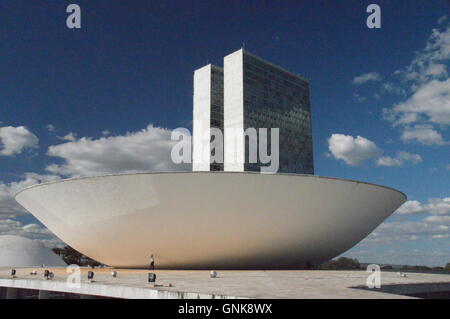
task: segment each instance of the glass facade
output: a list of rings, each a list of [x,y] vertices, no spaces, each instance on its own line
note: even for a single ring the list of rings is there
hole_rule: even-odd
[[[211,128],[216,128],[220,129],[223,135],[224,127],[224,79],[223,70],[216,66],[212,65],[211,72],[211,102],[210,125]],[[223,159],[221,163],[211,162],[210,167],[210,171],[223,171],[224,169]],[[214,150],[211,150],[211,155],[215,155]]]
[[[278,172],[287,173],[314,174],[311,117],[309,93],[309,83],[305,80],[255,56],[243,51],[244,99],[244,129],[251,128],[279,128],[279,168]],[[246,156],[245,171],[259,171],[261,166],[266,166],[266,164],[256,163],[248,163],[248,140],[246,140]],[[270,153],[270,134],[268,134],[268,144]]]
[[[194,120],[205,118],[210,127],[220,129],[224,134],[224,107],[227,107],[227,128],[238,127],[245,130],[249,128],[267,128],[267,153],[271,156],[270,133],[270,128],[279,128],[279,173],[314,174],[311,117],[309,90],[309,85],[308,81],[243,50],[239,50],[226,57],[234,57],[223,69],[211,64],[209,70],[206,66],[196,71],[203,70],[202,76],[195,84],[199,98],[196,103],[198,111],[194,113]],[[260,171],[262,166],[269,166],[270,164],[260,162],[259,154],[257,163],[249,163],[249,138],[244,136],[245,143],[240,145],[226,144],[224,148],[243,150],[241,158],[243,162],[245,153],[245,163],[236,168],[230,169],[223,162],[217,163],[211,158],[216,155],[212,148],[210,163],[200,169],[214,171],[234,170],[241,171]],[[198,133],[199,139],[202,133],[194,131],[194,142]],[[224,106],[224,94],[227,95],[228,104]]]

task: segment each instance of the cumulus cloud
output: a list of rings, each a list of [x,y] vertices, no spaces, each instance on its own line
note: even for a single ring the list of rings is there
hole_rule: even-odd
[[[376,166],[385,166],[389,167],[398,166],[402,166],[406,161],[415,164],[422,162],[422,158],[419,154],[414,154],[404,151],[399,151],[396,157],[386,156],[381,156],[383,152],[375,143],[363,137],[359,136],[355,137],[341,134],[332,134],[330,138],[328,138],[328,147],[331,154],[335,159],[342,160],[348,165],[353,166],[357,166],[369,160],[375,160]]]
[[[368,236],[362,241],[360,245],[365,246],[365,245],[388,244],[401,241],[413,241],[417,240],[421,237],[426,237],[431,238],[436,235],[447,235],[449,232],[449,226],[430,223],[421,221],[422,222],[387,222],[383,223],[378,227]]]
[[[450,237],[450,234],[440,234],[438,235],[434,235],[433,234],[432,239],[445,239]]]
[[[401,160],[405,161],[409,161],[414,164],[416,164],[422,162],[422,158],[421,156],[417,154],[413,154],[405,151],[401,151],[400,153],[399,151],[398,158]]]
[[[381,155],[382,151],[377,147],[375,143],[363,137],[359,136],[355,138],[351,136],[347,135],[339,134],[332,134],[328,141],[328,146],[330,151],[334,158],[342,160],[347,164],[353,166],[357,166],[363,163],[368,160],[376,158]]]
[[[427,145],[444,145],[449,143],[444,140],[443,136],[430,125],[422,125],[416,125],[412,127],[406,127],[401,136],[402,141],[416,141],[422,144]]]
[[[402,166],[403,164],[403,162],[397,158],[395,158],[388,156],[385,156],[378,158],[376,163],[378,167],[379,166],[385,166],[389,167],[398,166]]]
[[[444,80],[446,81],[433,80],[422,85],[407,100],[395,105],[392,109],[388,110],[394,115],[395,120],[393,125],[406,124],[417,121],[420,119],[432,123],[450,125],[450,79]]]
[[[433,65],[429,65],[425,71],[425,75],[433,77],[445,77],[448,75],[447,72],[447,66],[444,64],[431,64]]]
[[[395,166],[401,166],[407,161],[412,163],[415,164],[422,162],[422,158],[421,156],[417,154],[413,154],[405,151],[402,151],[398,153],[397,157],[394,158],[389,156],[384,156],[377,159],[377,166],[386,166],[390,167]]]
[[[131,132],[121,136],[111,136],[94,139],[88,137],[78,138],[72,135],[69,142],[49,147],[47,154],[53,157],[59,157],[65,162],[61,164],[52,164],[47,166],[46,170],[55,174],[59,174],[69,176],[84,176],[113,173],[125,173],[151,171],[175,171],[190,170],[190,164],[175,164],[171,159],[171,153],[172,147],[176,142],[171,140],[171,130],[150,125],[146,128],[137,132]]]
[[[449,227],[445,225],[436,225],[428,223],[422,222],[391,222],[389,223],[382,223],[376,232],[377,235],[384,234],[411,235],[427,235],[439,233],[446,233],[449,231]]]
[[[46,228],[40,225],[36,224],[27,224],[25,225],[21,222],[16,220],[10,219],[0,219],[0,235],[13,235],[25,237],[38,241],[48,247],[62,246],[65,244],[51,232]]]
[[[402,88],[396,86],[392,83],[391,82],[387,82],[387,83],[382,84],[381,89],[385,92],[392,93],[390,94],[402,95],[406,94],[405,90]]]
[[[441,25],[448,20],[442,17],[440,27],[432,30],[431,34],[424,48],[416,52],[416,56],[406,68],[394,72],[402,78],[402,83],[408,86],[409,97],[389,108],[383,108],[383,118],[391,122],[402,129],[402,141],[409,141],[414,140],[425,145],[444,145],[448,144],[439,130],[445,130],[450,123],[450,81],[448,71],[450,59],[450,24]],[[381,89],[391,92],[398,92],[399,88],[387,82]]]
[[[425,218],[424,221],[429,223],[445,225],[450,226],[450,216],[433,215]]]
[[[450,215],[450,197],[439,199],[441,198],[433,198],[429,199],[429,203],[426,206],[430,213],[430,214],[441,215]]]
[[[396,214],[402,215],[406,215],[421,214],[426,212],[424,205],[420,202],[416,200],[409,200],[411,201],[406,201],[398,210],[397,208]]]
[[[404,241],[413,240],[413,237],[424,236],[430,239],[441,239],[448,238],[450,233],[450,197],[443,198],[430,198],[426,204],[416,200],[410,200],[403,204],[395,213],[397,215],[408,215],[427,214],[421,221],[415,222],[411,221],[405,222],[385,223],[374,231],[368,238],[368,243],[386,243],[398,241]]]
[[[445,215],[450,215],[450,197],[443,198],[430,198],[427,204],[422,204],[421,202],[414,200],[405,202],[396,212],[396,214],[403,215],[421,214],[425,213],[442,216]]]
[[[380,74],[376,72],[372,72],[363,74],[360,75],[355,77],[352,82],[353,84],[360,85],[370,81],[379,81],[381,78]]]
[[[0,182],[0,219],[8,219],[25,214],[26,212],[14,199],[9,188],[6,184]]]
[[[417,52],[415,57],[411,63],[411,64],[405,68],[407,69],[396,71],[403,76],[405,80],[415,83],[416,85],[427,82],[431,80],[441,78],[439,77],[447,76],[445,63],[450,59],[450,23],[446,27],[433,29],[425,47]]]
[[[38,145],[38,138],[26,128],[23,126],[15,127],[9,126],[4,127],[0,127],[0,156],[9,156],[21,153],[24,149],[31,148],[36,148]]]
[[[70,132],[64,136],[59,136],[57,137],[61,140],[68,141],[74,141],[78,138],[76,138],[76,134],[72,132]]]
[[[446,251],[432,250],[428,249],[424,250],[418,249],[411,249],[406,247],[401,250],[395,249],[385,249],[381,250],[375,249],[370,249],[368,246],[364,247],[356,246],[356,247],[344,253],[344,256],[351,258],[357,258],[361,261],[365,262],[383,264],[406,265],[417,265],[440,266],[445,266],[450,258],[450,253]],[[449,236],[443,235],[433,235],[433,238],[446,238]]]
[[[36,184],[58,180],[61,177],[54,175],[42,175],[34,173],[26,173],[23,179],[15,182],[7,183],[0,182],[0,235],[16,235],[25,237],[42,242],[46,246],[52,247],[64,244],[46,228],[36,223],[24,224],[14,218],[16,218],[27,213],[27,211],[14,200],[13,196],[19,191],[25,188]]]
[[[49,132],[54,132],[56,128],[55,127],[54,125],[50,124],[49,123],[46,127]]]

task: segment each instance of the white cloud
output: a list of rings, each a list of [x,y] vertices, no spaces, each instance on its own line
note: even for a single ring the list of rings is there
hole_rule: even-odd
[[[388,83],[384,83],[381,87],[382,90],[389,93],[398,95],[402,95],[406,94],[405,90],[401,88],[396,86],[392,83],[390,82],[386,82]]]
[[[411,120],[406,121],[405,118],[410,118],[414,115],[414,121],[421,119],[427,122],[437,124],[450,125],[450,79],[444,80],[446,81],[433,80],[422,85],[415,92],[412,96],[405,101],[394,106],[390,111],[395,116],[395,120],[394,124],[411,123]]]
[[[347,164],[353,166],[357,166],[363,163],[368,160],[373,159],[381,155],[382,151],[377,147],[375,143],[363,137],[359,136],[355,138],[351,136],[347,135],[339,134],[332,134],[328,141],[328,146],[330,151],[334,158],[343,160]]]
[[[364,102],[368,101],[367,100],[367,98],[360,95],[358,93],[354,93],[353,95],[354,99],[361,103]]]
[[[62,164],[53,164],[48,166],[46,170],[56,174],[60,174],[70,176],[82,176],[115,173],[122,173],[152,171],[177,171],[190,169],[190,165],[186,164],[174,164],[171,159],[171,152],[172,146],[177,142],[171,141],[171,131],[167,129],[155,127],[150,124],[147,128],[137,132],[128,133],[122,136],[112,136],[95,139],[86,137],[73,139],[69,142],[49,147],[47,155],[62,158],[65,162]]]
[[[427,69],[426,68],[425,73],[427,76],[438,77],[436,78],[448,76],[447,75],[447,66],[444,64],[431,64],[433,65],[429,65]]]
[[[402,151],[400,152],[399,152],[396,158],[391,157],[389,156],[385,156],[378,158],[377,162],[377,166],[386,166],[390,167],[395,166],[402,166],[406,160],[414,164],[416,164],[422,162],[422,158],[420,155],[416,154],[409,153],[409,152]]]
[[[416,200],[412,200],[410,201],[406,201],[398,210],[397,208],[396,214],[402,215],[406,215],[421,214],[426,212],[424,205],[420,202]]]
[[[360,243],[363,245],[386,244],[402,241],[414,241],[419,239],[419,236],[429,236],[429,238],[434,235],[445,235],[449,233],[449,226],[423,222],[391,222],[387,223],[383,223],[378,227]]]
[[[27,211],[14,200],[13,196],[19,191],[27,187],[40,183],[57,180],[61,177],[54,175],[41,175],[33,173],[26,173],[23,179],[15,182],[7,183],[0,182],[0,235],[15,235],[27,237],[41,242],[45,245],[51,247],[58,245],[62,245],[62,242],[56,237],[46,228],[40,225],[34,223],[25,225],[14,218],[28,213]]]
[[[400,153],[399,151],[398,157],[399,159],[404,161],[408,161],[414,164],[416,164],[422,162],[422,158],[421,156],[417,154],[413,154],[405,151],[401,151]]]
[[[65,141],[76,141],[77,137],[76,139],[76,134],[72,132],[70,132],[64,136],[60,137],[59,135],[58,138]]]
[[[450,197],[439,199],[441,198],[433,198],[429,199],[429,202],[426,206],[426,207],[430,214],[441,215],[450,215]]]
[[[414,154],[403,151],[399,152],[395,158],[390,156],[380,156],[384,152],[375,143],[361,136],[354,137],[349,135],[339,134],[333,134],[328,139],[328,149],[330,153],[326,155],[329,157],[333,156],[335,159],[342,160],[348,165],[357,166],[369,160],[375,160],[377,166],[401,166],[406,162],[410,162],[414,164],[420,163],[422,161],[422,157],[418,154]]]
[[[361,262],[365,262],[383,264],[406,265],[416,265],[439,266],[445,266],[450,258],[450,253],[447,251],[435,250],[425,249],[427,250],[411,249],[408,247],[402,247],[402,249],[371,249],[371,247],[366,246],[363,248],[358,245],[343,254],[345,256],[351,258],[357,258]],[[449,236],[443,235],[432,235],[437,238],[441,237],[446,238]]]
[[[446,197],[444,198],[430,198],[427,204],[422,204],[421,202],[414,200],[405,202],[396,212],[396,214],[403,215],[421,214],[426,213],[439,216],[450,215],[450,197]]]
[[[26,212],[13,198],[9,188],[6,184],[0,182],[0,219],[8,219],[25,214]]]
[[[442,135],[437,131],[430,125],[422,125],[416,125],[413,127],[406,127],[401,136],[402,141],[416,141],[422,144],[427,145],[443,145],[447,144]]]
[[[439,29],[433,29],[431,34],[424,48],[416,52],[416,56],[408,67],[403,70],[398,71],[397,73],[402,75],[406,81],[413,82],[415,86],[425,83],[431,80],[440,78],[447,75],[443,62],[450,60],[450,24],[446,27]]]
[[[402,141],[408,141],[415,140],[426,145],[444,145],[448,144],[440,130],[445,130],[450,123],[450,80],[448,76],[448,68],[450,60],[450,23],[446,27],[434,28],[424,48],[416,52],[416,56],[406,68],[396,71],[395,74],[400,76],[404,84],[409,86],[410,96],[403,101],[383,110],[383,118],[402,128]],[[382,87],[383,91],[398,92],[399,88],[391,83],[385,83]],[[440,19],[441,24],[447,21],[445,16]]]
[[[403,164],[403,162],[397,158],[393,158],[389,156],[385,156],[378,158],[376,163],[378,167],[379,166],[385,166],[389,167],[398,166],[402,166]]]
[[[450,237],[450,234],[440,234],[438,235],[434,235],[433,234],[432,239],[445,239]]]
[[[46,127],[49,132],[54,132],[56,128],[55,127],[54,125],[50,124],[49,123]]]
[[[380,74],[376,72],[371,72],[369,73],[362,74],[360,75],[355,77],[352,82],[354,83],[352,84],[360,85],[369,81],[379,81],[381,78]]]
[[[38,138],[26,128],[22,126],[16,127],[8,126],[6,127],[0,127],[0,156],[9,156],[21,153],[24,149],[31,148],[36,148],[38,145]]]
[[[425,222],[436,224],[446,225],[450,226],[450,216],[432,215],[433,216],[429,216],[424,219]]]
[[[65,244],[59,239],[50,231],[46,228],[40,225],[36,224],[29,224],[25,225],[19,221],[11,219],[0,219],[0,235],[13,235],[25,237],[38,241],[48,247],[61,246]]]
[[[333,156],[335,159],[342,160],[347,164],[351,166],[357,166],[369,160],[375,160],[376,166],[386,166],[390,167],[395,166],[402,166],[405,162],[409,162],[416,164],[422,161],[422,157],[418,154],[414,154],[404,151],[400,151],[395,158],[390,156],[380,156],[383,152],[375,143],[363,137],[359,136],[355,138],[352,136],[341,134],[332,134],[330,138],[328,138],[328,147],[330,152],[327,156]]]

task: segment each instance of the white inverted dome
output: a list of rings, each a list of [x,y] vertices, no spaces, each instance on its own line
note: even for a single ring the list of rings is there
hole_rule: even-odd
[[[36,185],[18,193],[15,199],[63,241],[81,253],[104,264],[116,267],[135,268],[148,267],[150,255],[154,255],[157,269],[300,269],[319,264],[341,254],[363,239],[400,206],[406,201],[406,196],[401,192],[385,187],[362,182],[308,175],[282,174],[262,174],[251,172],[173,172],[114,175],[73,179]]]
[[[35,267],[44,265],[56,267],[61,266],[66,266],[63,260],[49,249],[37,242],[24,237],[8,235],[0,236],[0,267]]]

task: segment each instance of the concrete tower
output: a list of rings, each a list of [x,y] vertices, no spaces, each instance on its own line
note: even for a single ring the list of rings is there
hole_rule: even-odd
[[[308,81],[271,63],[241,49],[224,57],[224,66],[223,70],[210,64],[194,72],[194,133],[193,170],[258,171],[266,164],[262,161],[259,153],[256,163],[249,160],[250,151],[249,144],[250,137],[247,130],[253,128],[258,132],[262,129],[267,128],[267,149],[270,154],[272,149],[270,132],[272,128],[279,128],[279,167],[278,172],[285,173],[314,174],[311,119],[309,91],[309,85]],[[223,164],[213,163],[211,148],[208,138],[212,127],[220,128],[224,135]],[[258,138],[261,144],[261,134]]]
[[[193,109],[193,171],[223,171],[223,148],[215,150],[211,148],[211,128],[218,128],[223,135],[224,126],[223,119],[223,96],[224,92],[223,87],[223,70],[216,66],[209,64],[199,69],[194,72],[194,86]],[[218,161],[213,161],[217,155]],[[213,151],[219,154],[211,153]]]

